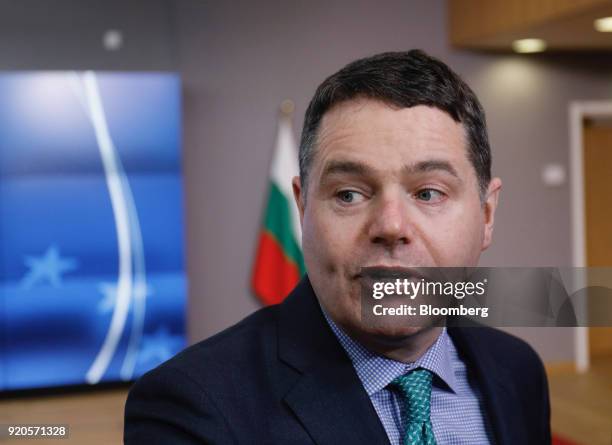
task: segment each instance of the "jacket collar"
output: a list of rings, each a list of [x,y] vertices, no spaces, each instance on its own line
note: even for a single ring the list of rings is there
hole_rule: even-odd
[[[281,361],[298,371],[301,375],[296,383],[285,396],[284,400],[306,429],[317,445],[335,445],[339,443],[366,444],[388,444],[388,438],[372,404],[359,379],[348,356],[344,351],[325,320],[309,280],[305,276],[280,307],[280,316],[278,324],[279,357]]]

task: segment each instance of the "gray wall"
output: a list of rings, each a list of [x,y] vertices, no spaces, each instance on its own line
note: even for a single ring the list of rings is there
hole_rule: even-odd
[[[175,21],[176,6],[172,1],[162,0],[0,0],[0,68],[5,70],[28,69],[89,69],[112,70],[175,70],[177,66],[177,55]],[[117,52],[106,52],[102,46],[102,34],[109,29],[119,29],[125,31],[126,43],[123,49]]]
[[[545,188],[539,178],[541,165],[548,162],[568,163],[567,110],[569,100],[611,98],[611,67],[594,57],[484,55],[453,50],[447,46],[445,1],[398,0],[382,2],[349,0],[273,1],[132,0],[128,2],[64,0],[46,1],[0,1],[0,69],[52,68],[61,69],[81,68],[141,70],[180,70],[184,83],[184,168],[186,185],[187,247],[190,284],[189,326],[191,341],[197,341],[233,323],[259,307],[247,288],[267,183],[267,172],[275,134],[277,106],[286,97],[296,101],[295,131],[298,137],[303,113],[316,86],[322,79],[353,59],[382,51],[422,48],[449,63],[476,90],[487,112],[494,155],[494,173],[504,180],[494,244],[482,259],[482,265],[571,265],[569,187]],[[513,331],[528,339],[546,359],[555,361],[572,359],[572,330],[519,329]],[[100,40],[103,29],[116,28],[125,31],[126,47],[114,54],[102,50]]]

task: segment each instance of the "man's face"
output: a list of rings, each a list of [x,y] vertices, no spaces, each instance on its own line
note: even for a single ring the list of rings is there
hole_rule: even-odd
[[[316,152],[310,172],[306,197],[300,187],[299,178],[294,179],[293,187],[301,218],[305,264],[314,290],[327,313],[349,333],[368,334],[368,328],[361,324],[360,281],[359,274],[362,267],[398,267],[475,266],[482,251],[490,245],[494,212],[501,183],[498,179],[492,180],[484,204],[480,199],[478,183],[474,167],[469,160],[464,127],[440,109],[425,106],[397,109],[378,101],[359,99],[339,104],[325,114],[319,129]],[[403,336],[415,333],[414,328],[394,329],[383,332],[370,332],[375,335]]]

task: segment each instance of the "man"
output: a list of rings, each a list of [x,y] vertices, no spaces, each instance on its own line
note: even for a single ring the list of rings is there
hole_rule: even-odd
[[[300,177],[294,179],[293,189],[301,220],[307,275],[281,305],[265,308],[217,335],[194,346],[142,377],[132,388],[126,405],[125,444],[199,444],[550,444],[548,389],[542,364],[532,349],[520,340],[492,328],[440,327],[371,326],[361,322],[360,287],[363,266],[384,272],[417,267],[476,266],[481,252],[490,245],[501,180],[490,177],[491,159],[483,111],[475,95],[464,82],[443,63],[418,50],[385,54],[352,62],[320,84],[306,112],[300,147]]]

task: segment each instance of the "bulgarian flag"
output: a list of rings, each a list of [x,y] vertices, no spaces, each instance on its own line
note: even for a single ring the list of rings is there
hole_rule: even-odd
[[[296,144],[293,135],[289,113],[281,113],[270,172],[267,200],[252,276],[252,285],[255,295],[266,305],[280,303],[296,285],[305,271],[301,247],[301,233],[298,210],[293,198],[291,180],[299,174]]]

